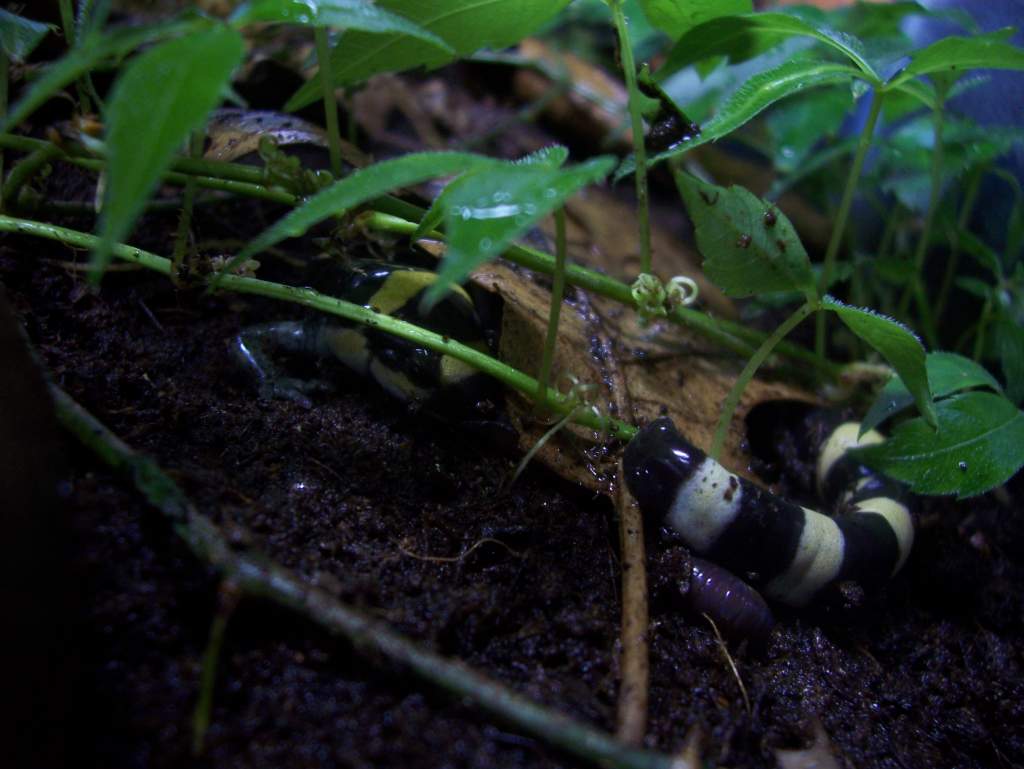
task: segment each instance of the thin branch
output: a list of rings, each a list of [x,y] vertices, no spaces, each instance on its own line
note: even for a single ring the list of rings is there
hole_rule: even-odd
[[[617,472],[616,510],[619,516],[619,529],[622,558],[622,615],[621,638],[622,650],[621,667],[622,671],[617,714],[617,737],[628,744],[640,745],[645,737],[649,694],[649,652],[648,637],[649,619],[643,524],[642,516],[638,506],[626,489],[624,470],[620,460]]]
[[[397,664],[450,693],[474,702],[478,708],[560,749],[603,766],[619,769],[687,769],[691,765],[664,754],[628,747],[604,733],[567,716],[534,703],[459,662],[450,660],[423,648],[379,622],[342,603],[323,590],[315,588],[258,553],[234,550],[210,519],[198,512],[180,489],[152,460],[134,451],[58,387],[52,389],[59,421],[81,442],[111,466],[131,477],[136,488],[164,515],[197,558],[215,568],[245,594],[269,599],[319,624],[329,632],[343,636],[371,659],[380,657]]]
[[[382,313],[305,288],[284,285],[255,278],[224,274],[218,276],[219,286],[223,289],[291,302],[344,318],[408,340],[422,347],[455,357],[529,397],[533,397],[538,387],[536,380],[503,362],[456,340]],[[11,232],[55,240],[78,248],[93,249],[98,239],[93,235],[50,224],[0,215],[0,232]],[[573,422],[615,438],[630,440],[636,432],[636,428],[620,420],[597,414],[587,408],[574,411]],[[116,243],[112,250],[114,256],[169,276],[171,268],[170,260],[140,249]],[[545,407],[560,414],[570,413],[578,405],[577,401],[548,388]]]

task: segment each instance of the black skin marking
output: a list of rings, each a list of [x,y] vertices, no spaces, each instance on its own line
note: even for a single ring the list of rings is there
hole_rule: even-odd
[[[304,320],[260,324],[243,329],[232,345],[232,352],[243,369],[258,387],[262,397],[290,399],[308,408],[313,405],[307,394],[331,388],[331,383],[323,380],[305,381],[284,376],[270,355],[271,350],[290,352],[308,357],[333,358],[336,354],[330,344],[331,334],[340,329],[351,329],[363,338],[369,358],[357,373],[377,378],[381,367],[392,376],[393,385],[388,392],[413,405],[425,404],[428,411],[447,416],[477,416],[476,410],[487,402],[489,382],[484,375],[476,373],[442,381],[442,358],[440,354],[371,327],[357,325],[321,315],[313,315]],[[344,264],[333,261],[313,265],[306,277],[314,288],[364,306],[379,314],[383,312],[375,302],[389,301],[378,293],[386,290],[395,275],[412,276],[430,271],[423,268],[371,260],[357,260]],[[474,304],[465,294],[452,292],[425,314],[420,309],[421,292],[416,292],[390,314],[441,334],[447,343],[452,338],[483,349],[486,341]],[[377,368],[368,370],[370,360]],[[340,362],[352,365],[339,355]]]
[[[774,211],[769,209],[764,212],[763,219],[764,223],[766,227],[770,228],[774,227],[777,221],[777,217]]]
[[[787,248],[785,242],[781,239],[777,239],[776,244],[779,248],[782,253],[786,253]]]
[[[736,246],[742,249],[747,249],[751,245],[752,239],[751,235],[744,233],[738,237],[736,242]]]
[[[714,197],[709,196],[704,190],[698,190],[699,194],[703,201],[709,206],[713,205],[717,203],[718,197],[718,192],[715,193]]]
[[[724,493],[723,497],[726,502],[731,502],[739,485],[738,481],[735,476],[730,476],[729,483],[729,487]]]
[[[668,526],[686,518],[686,509],[676,510],[678,492],[686,490],[691,503],[700,507],[689,509],[712,521],[717,515],[729,515],[728,522],[711,542],[699,531],[678,530],[675,535],[711,558],[738,571],[756,570],[775,600],[801,606],[825,588],[851,581],[869,587],[885,581],[897,566],[900,556],[899,523],[892,523],[877,511],[879,502],[833,518],[842,554],[841,561],[822,574],[802,566],[790,575],[805,526],[813,526],[812,532],[821,530],[823,515],[782,499],[745,480],[729,475],[730,488],[721,495],[723,507],[716,512],[717,503],[701,497],[691,483],[703,484],[714,463],[705,464],[706,456],[678,433],[668,419],[659,419],[642,429],[626,449],[624,464],[628,484],[648,519]],[[831,464],[823,486],[836,486],[836,499],[844,498],[854,507],[863,500],[898,499],[899,490],[860,467],[848,457]],[[745,599],[723,596],[710,601],[708,615],[728,623],[749,621],[756,626],[758,609],[745,607]],[[817,411],[823,421],[808,457],[812,464],[824,443],[842,423],[848,431],[852,425],[837,413]],[[851,493],[858,480],[864,487]],[[773,582],[774,577],[785,575],[785,581]],[[737,489],[743,494],[735,503]],[[816,422],[809,416],[807,427]],[[739,619],[730,615],[734,607]],[[717,488],[712,480],[708,488]]]

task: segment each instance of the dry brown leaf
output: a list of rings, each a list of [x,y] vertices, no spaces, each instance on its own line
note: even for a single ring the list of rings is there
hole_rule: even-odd
[[[601,412],[638,425],[663,415],[669,415],[684,434],[698,447],[708,448],[721,405],[741,365],[734,358],[723,358],[676,327],[651,340],[652,329],[641,329],[633,312],[611,301],[573,290],[563,307],[553,369],[556,374],[572,374],[595,389],[593,402]],[[502,297],[504,306],[499,354],[502,360],[536,377],[546,332],[550,294],[524,271],[495,262],[476,270],[473,281]],[[537,455],[544,464],[564,478],[598,492],[608,493],[617,455],[593,431],[570,425],[544,446]],[[808,394],[790,386],[754,379],[746,389],[723,452],[722,461],[729,468],[748,477],[746,456],[741,449],[743,416],[758,402],[784,398],[811,399]],[[510,418],[520,434],[520,447],[525,453],[551,425],[537,418],[531,401],[515,394],[508,399]],[[667,351],[663,342],[669,335],[676,349]]]
[[[327,147],[325,131],[318,126],[295,116],[272,111],[226,108],[215,110],[212,114],[207,127],[208,145],[204,156],[208,159],[229,162],[257,153],[260,139],[265,136],[273,138],[279,147],[284,148],[303,145],[323,149]],[[351,165],[360,167],[366,164],[366,157],[353,145],[341,140],[342,158]]]

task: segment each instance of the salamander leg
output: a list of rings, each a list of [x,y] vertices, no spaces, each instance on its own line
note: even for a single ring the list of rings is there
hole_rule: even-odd
[[[306,408],[313,407],[308,394],[332,389],[332,384],[322,379],[300,379],[284,375],[269,355],[269,350],[303,354],[316,354],[319,341],[320,332],[307,322],[295,321],[277,322],[253,325],[241,331],[231,344],[231,353],[238,364],[255,384],[261,399],[281,399],[290,400]]]

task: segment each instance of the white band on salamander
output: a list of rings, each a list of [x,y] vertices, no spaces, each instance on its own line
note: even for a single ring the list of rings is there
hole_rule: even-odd
[[[669,510],[667,520],[670,526],[683,535],[690,546],[699,552],[706,552],[735,518],[740,508],[742,489],[734,475],[717,462],[706,457],[695,470],[691,478],[681,485]]]
[[[895,575],[902,567],[912,548],[914,537],[914,531],[913,522],[908,507],[895,499],[885,496],[872,498],[858,502],[855,511],[859,513],[876,513],[884,517],[895,535],[897,540],[899,551],[899,558],[890,575]]]
[[[829,436],[820,450],[816,470],[819,487],[819,495],[822,491],[822,485],[836,462],[851,448],[876,444],[884,441],[884,437],[876,430],[869,430],[862,436],[858,438],[861,423],[855,422],[846,422],[837,427]]]
[[[844,539],[835,521],[829,517],[804,507],[805,520],[795,555],[785,571],[778,575],[765,585],[764,594],[794,606],[804,606],[821,588],[837,577],[843,562],[844,548]]]

